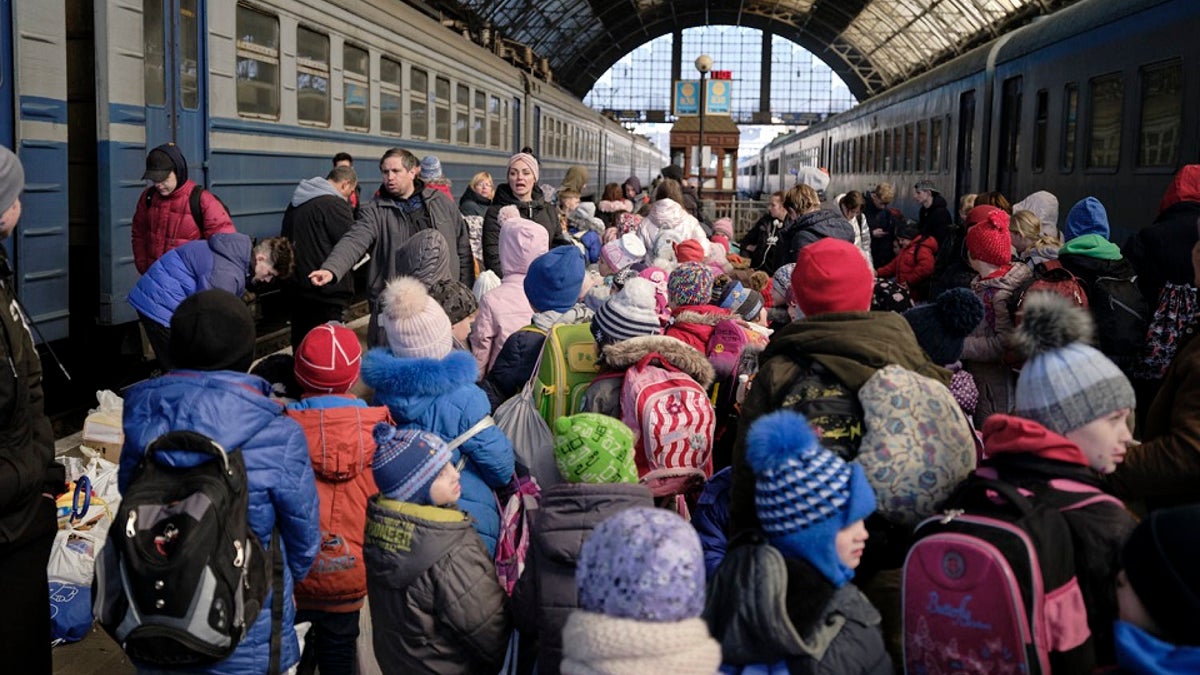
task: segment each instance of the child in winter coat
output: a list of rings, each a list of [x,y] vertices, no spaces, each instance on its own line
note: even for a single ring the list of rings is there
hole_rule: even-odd
[[[447,441],[459,438],[465,439],[454,451],[454,464],[463,466],[461,508],[470,515],[490,554],[494,550],[500,527],[500,520],[494,490],[507,486],[514,472],[514,457],[510,440],[491,423],[486,395],[476,384],[478,373],[474,358],[468,353],[453,350],[449,319],[416,279],[401,277],[389,282],[380,298],[381,320],[389,346],[372,349],[363,360],[362,374],[364,382],[374,388],[376,401],[387,406],[398,425],[431,431]]]
[[[586,323],[592,319],[592,311],[577,302],[585,272],[583,255],[575,247],[560,246],[538,257],[530,266],[524,281],[525,292],[534,311],[530,324],[510,336],[480,385],[486,393],[493,413],[505,401],[518,392],[529,381],[540,358],[547,335],[554,325]]]
[[[1190,505],[1153,512],[1134,529],[1122,552],[1122,571],[1118,573],[1116,592],[1120,616],[1114,627],[1117,662],[1122,673],[1141,675],[1178,675],[1200,672],[1200,635],[1195,618],[1200,610],[1200,589],[1194,563],[1200,553],[1194,535],[1200,525],[1200,505]]]
[[[964,368],[974,376],[980,394],[974,421],[978,427],[990,414],[1010,412],[1012,405],[1015,376],[1006,354],[1007,344],[1013,331],[1014,319],[1008,307],[1010,297],[1031,275],[1030,267],[1023,264],[1013,264],[1008,214],[996,206],[983,205],[974,207],[968,215],[965,245],[969,255],[969,263],[977,275],[970,287],[984,303],[984,319],[966,339],[962,356]]]
[[[382,422],[373,431],[378,448],[371,466],[380,492],[367,503],[365,558],[375,654],[383,673],[471,674],[498,671],[510,636],[505,593],[497,578],[492,559],[471,527],[469,515],[453,507],[463,491],[448,447],[437,435],[414,429],[400,429]]]
[[[670,673],[674,675],[712,675],[720,665],[720,650],[700,616],[704,607],[705,587],[703,554],[695,531],[678,515],[663,509],[636,507],[620,511],[597,526],[582,546],[575,574],[580,608],[572,611],[562,631],[563,657],[561,672],[565,675],[636,673]]]
[[[589,202],[579,204],[566,215],[567,232],[573,241],[582,248],[586,255],[588,264],[595,264],[598,260],[601,247],[601,236],[605,228],[602,220],[595,216],[596,204]]]
[[[359,615],[367,589],[365,569],[362,562],[363,537],[367,500],[378,491],[369,467],[376,450],[372,430],[378,423],[392,421],[386,406],[371,407],[348,392],[358,379],[362,352],[356,333],[339,323],[326,323],[311,330],[302,340],[295,356],[294,376],[305,393],[300,401],[287,405],[286,413],[304,429],[320,502],[321,545],[316,561],[305,580],[296,586],[297,622],[312,622],[305,643],[312,646],[320,672],[332,675],[352,675],[355,671],[355,642],[359,633]]]
[[[804,416],[790,411],[778,411],[757,420],[748,433],[747,459],[756,477],[756,508],[768,546],[738,540],[732,544],[713,581],[704,613],[713,635],[721,642],[725,666],[761,664],[764,654],[780,655],[789,672],[891,674],[892,663],[885,649],[880,614],[852,582],[868,537],[864,521],[875,509],[875,496],[860,465],[846,462],[821,446]]]
[[[969,419],[974,415],[978,399],[978,390],[971,374],[962,368],[961,358],[965,339],[975,328],[983,318],[984,308],[982,301],[968,289],[957,288],[943,291],[932,303],[918,306],[903,313],[920,345],[933,362],[943,366],[953,373],[949,386],[950,391]]]
[[[913,300],[920,302],[928,297],[929,283],[932,277],[938,249],[937,240],[931,236],[920,234],[916,225],[908,222],[897,231],[897,242],[902,248],[894,259],[876,271],[877,277],[881,279],[893,278],[908,289]]]
[[[554,428],[556,462],[565,481],[544,491],[534,516],[526,567],[515,588],[512,600],[515,624],[522,637],[536,640],[538,647],[538,672],[555,673],[559,671],[562,654],[562,628],[572,610],[579,607],[575,578],[576,565],[582,545],[596,526],[617,512],[634,507],[654,507],[649,489],[639,484],[633,453],[633,435],[630,429],[618,420],[600,414],[582,413],[557,419]]]
[[[1035,293],[1026,299],[1022,324],[1014,336],[1014,346],[1027,358],[1016,385],[1015,414],[989,416],[982,429],[986,456],[976,473],[1038,492],[1042,490],[1076,492],[1093,491],[1103,498],[1106,489],[1102,479],[1121,463],[1132,437],[1126,422],[1136,401],[1131,384],[1115,365],[1089,344],[1094,330],[1088,313],[1055,293]],[[1072,536],[1077,579],[1086,609],[1098,666],[1114,663],[1112,624],[1117,615],[1113,585],[1117,574],[1120,548],[1136,522],[1115,496],[1063,512]]]
[[[496,218],[501,223],[498,246],[502,278],[499,287],[487,292],[479,301],[479,311],[471,338],[471,346],[480,372],[488,372],[509,336],[527,324],[533,311],[524,292],[524,278],[530,264],[539,256],[549,250],[549,241],[545,227],[537,222],[520,217],[515,207],[503,207]]]
[[[711,268],[701,262],[689,262],[681,265],[671,272],[668,282],[668,300],[672,311],[673,321],[665,330],[664,335],[678,339],[695,348],[702,353],[706,352],[708,341],[719,321],[730,316],[729,310],[719,308],[711,304],[712,287],[715,276]]]

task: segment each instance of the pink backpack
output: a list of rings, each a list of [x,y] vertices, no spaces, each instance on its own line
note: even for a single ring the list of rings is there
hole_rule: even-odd
[[[1084,602],[1075,573],[1075,554],[1071,533],[1063,512],[1107,502],[1121,505],[1117,499],[1093,487],[1065,479],[1021,486],[995,479],[995,471],[985,467],[977,471],[946,501],[945,514],[925,520],[917,528],[903,567],[902,589],[904,657],[907,672],[979,672],[1047,675],[1052,672],[1089,672],[1095,663]]]
[[[706,354],[715,371],[717,381],[722,381],[730,377],[735,370],[742,353],[751,342],[745,330],[735,319],[723,319],[716,324],[706,346]]]
[[[703,388],[689,376],[671,364],[660,354],[652,351],[626,372],[621,395],[621,420],[633,430],[635,439],[635,458],[641,483],[647,486],[655,497],[684,495],[703,483],[712,472],[712,445],[715,423],[714,409]]]
[[[508,497],[500,506],[501,527],[495,552],[495,562],[498,579],[510,596],[523,570],[530,542],[531,528],[530,514],[539,507],[541,491],[535,479],[529,476],[515,476],[506,490]]]

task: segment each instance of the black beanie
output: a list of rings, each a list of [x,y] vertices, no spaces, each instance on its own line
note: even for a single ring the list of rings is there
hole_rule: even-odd
[[[1124,546],[1121,559],[1126,575],[1136,594],[1165,638],[1173,644],[1200,646],[1200,622],[1195,621],[1200,612],[1200,569],[1195,564],[1200,558],[1200,539],[1195,535],[1200,529],[1200,504],[1154,511],[1136,527]]]
[[[191,295],[180,304],[171,318],[170,354],[176,368],[207,371],[224,370],[247,372],[253,360],[256,340],[254,321],[248,307],[242,299],[224,290],[212,289]]]

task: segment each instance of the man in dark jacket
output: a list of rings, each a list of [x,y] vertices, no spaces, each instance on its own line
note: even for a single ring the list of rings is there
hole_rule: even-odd
[[[780,191],[771,194],[767,212],[755,224],[739,243],[740,254],[749,258],[751,269],[762,270],[772,275],[776,271],[777,249],[789,245],[782,237],[787,212],[783,205],[784,193]]]
[[[935,188],[932,182],[923,179],[915,184],[913,190],[914,199],[920,204],[918,224],[921,234],[935,237],[940,251],[945,247],[950,236],[953,224],[953,217],[948,209],[946,200]]]
[[[54,462],[52,429],[44,411],[40,361],[24,316],[16,302],[12,281],[13,272],[4,248],[0,246],[0,330],[5,336],[0,342],[0,352],[9,365],[0,373],[0,574],[5,590],[5,608],[0,614],[0,653],[11,672],[51,674],[50,623],[47,570],[51,545],[57,532],[55,497],[63,488],[64,474],[62,466]],[[18,158],[7,147],[0,147],[0,240],[10,237],[21,214],[20,194],[24,186],[24,170]]]
[[[293,243],[295,255],[295,278],[287,289],[291,308],[291,342],[294,352],[310,329],[328,321],[341,321],[353,295],[353,276],[347,273],[335,283],[320,287],[308,283],[307,276],[320,267],[340,239],[354,224],[353,211],[349,201],[357,186],[357,177],[353,167],[337,165],[325,178],[315,177],[300,181],[283,216],[281,235]]]
[[[386,151],[380,161],[383,184],[371,202],[362,205],[356,223],[334,247],[321,266],[308,275],[313,286],[322,286],[347,276],[366,253],[371,255],[368,270],[368,284],[371,307],[371,321],[368,331],[368,345],[383,345],[384,337],[379,324],[379,295],[383,290],[392,270],[393,252],[415,233],[424,229],[437,229],[453,247],[452,269],[459,269],[459,280],[470,287],[474,281],[474,271],[466,224],[453,201],[442,192],[428,187],[417,177],[420,170],[419,159],[408,150],[393,148]]]

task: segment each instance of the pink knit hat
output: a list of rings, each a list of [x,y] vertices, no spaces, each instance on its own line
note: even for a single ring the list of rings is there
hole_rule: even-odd
[[[539,164],[536,158],[527,153],[517,153],[510,157],[507,164],[506,170],[510,170],[515,166],[525,166],[530,170],[533,176],[534,182],[538,182],[540,171]]]
[[[380,297],[381,315],[379,321],[384,328],[391,351],[398,357],[415,358],[442,359],[449,354],[453,346],[450,321],[445,312],[437,302],[429,296],[423,284],[412,277],[397,277],[390,281]]]

